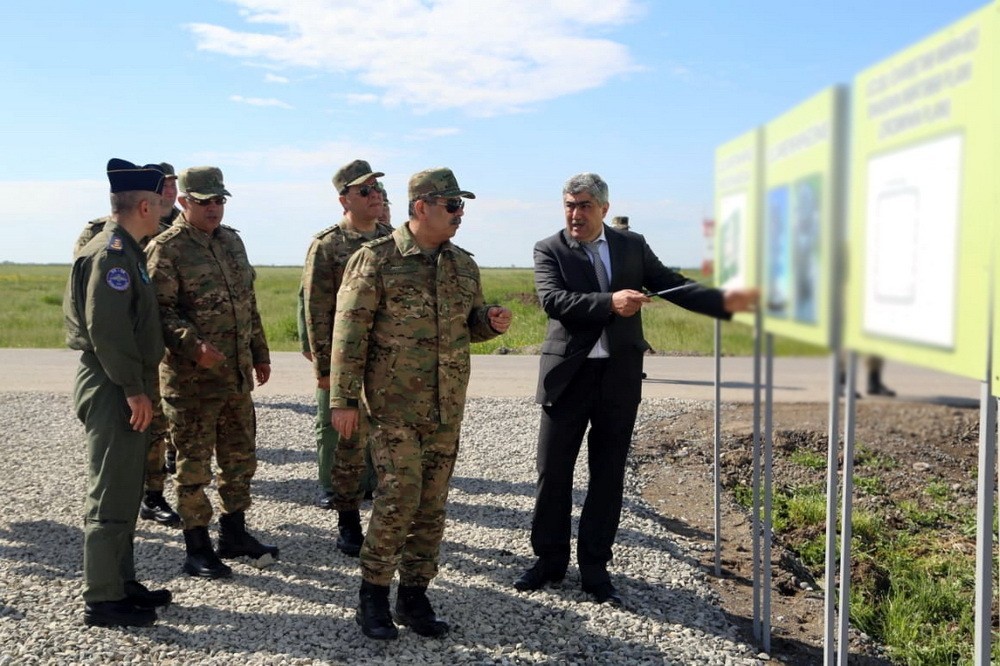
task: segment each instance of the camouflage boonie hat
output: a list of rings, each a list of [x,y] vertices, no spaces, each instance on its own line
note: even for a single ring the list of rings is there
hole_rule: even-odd
[[[190,197],[197,199],[206,199],[218,196],[232,196],[230,192],[225,189],[222,172],[218,167],[203,166],[189,168],[182,171],[179,176],[178,182],[180,190]]]
[[[345,189],[351,186],[360,184],[371,177],[383,177],[385,174],[381,172],[373,172],[368,162],[363,160],[355,160],[341,167],[335,174],[332,179],[334,187],[338,193],[343,193]]]
[[[475,195],[470,192],[461,190],[451,169],[440,167],[422,171],[415,174],[409,179],[408,190],[409,200],[413,201],[426,197],[461,197],[474,199]]]
[[[158,166],[164,174],[166,179],[176,179],[177,177],[174,167],[170,163],[162,162]]]

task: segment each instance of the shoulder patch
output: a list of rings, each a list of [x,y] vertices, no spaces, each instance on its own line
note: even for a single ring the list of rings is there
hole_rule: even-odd
[[[107,243],[106,248],[109,252],[120,254],[124,253],[124,244],[122,238],[116,234],[111,234]]]
[[[118,267],[113,267],[107,271],[105,278],[106,283],[113,289],[119,291],[125,291],[130,287],[131,279],[128,273],[124,268]]]
[[[179,235],[183,231],[184,227],[179,225],[171,225],[170,227],[154,236],[150,241],[150,246],[154,243],[161,244]]]
[[[393,242],[393,239],[391,235],[387,236],[384,236],[368,241],[363,244],[363,247],[373,248],[386,243]]]
[[[339,227],[339,225],[332,225],[323,229],[315,234],[314,233],[314,238],[319,239],[324,237]]]

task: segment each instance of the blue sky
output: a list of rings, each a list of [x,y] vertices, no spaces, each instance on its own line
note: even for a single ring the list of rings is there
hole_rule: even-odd
[[[533,242],[562,228],[561,185],[571,174],[594,170],[610,183],[611,215],[629,215],[633,229],[645,235],[662,260],[671,265],[695,266],[705,253],[699,220],[712,213],[714,149],[720,144],[779,115],[829,85],[848,82],[860,71],[986,4],[983,0],[795,2],[642,2],[634,0],[393,0],[369,1],[181,0],[167,4],[129,1],[37,0],[0,7],[0,61],[5,97],[0,109],[0,192],[2,196],[0,261],[69,263],[74,238],[85,221],[107,213],[106,159],[220,166],[232,194],[224,222],[241,230],[253,263],[301,265],[311,235],[342,216],[330,178],[339,165],[361,157],[384,173],[396,225],[405,221],[406,182],[412,173],[435,165],[452,167],[462,187],[477,194],[454,241],[474,253],[481,266],[530,266]]]

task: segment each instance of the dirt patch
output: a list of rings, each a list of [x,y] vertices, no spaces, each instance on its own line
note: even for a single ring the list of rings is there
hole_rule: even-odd
[[[710,409],[695,410],[643,425],[636,433],[635,459],[644,478],[648,478],[643,497],[672,523],[677,533],[702,542],[698,551],[705,570],[712,574],[726,613],[743,629],[745,639],[753,644],[751,517],[734,499],[734,492],[751,486],[753,405],[727,405],[723,412],[722,477],[725,491],[722,506],[722,577],[714,578],[713,517],[713,417]],[[979,412],[975,409],[911,403],[882,399],[859,400],[856,424],[855,480],[854,511],[879,512],[888,528],[901,528],[908,523],[898,510],[899,505],[958,514],[975,510]],[[814,580],[795,546],[826,534],[821,525],[776,536],[772,552],[771,658],[776,663],[803,666],[822,662],[824,614],[823,578]],[[774,444],[773,494],[814,486],[825,497],[828,407],[821,404],[777,404],[773,414]],[[865,635],[851,629],[851,664],[888,664],[884,650]],[[955,531],[952,547],[974,559],[975,536]],[[852,581],[884,574],[862,566],[852,566]]]

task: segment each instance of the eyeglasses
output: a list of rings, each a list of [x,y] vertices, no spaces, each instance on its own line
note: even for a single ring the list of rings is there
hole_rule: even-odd
[[[192,202],[197,205],[203,207],[213,203],[220,206],[225,205],[228,199],[224,196],[217,196],[206,199],[199,199],[192,197],[188,197],[188,201]]]
[[[380,183],[376,183],[373,185],[363,185],[358,187],[358,194],[363,197],[369,196],[373,191],[381,194],[384,191]]]
[[[449,214],[453,214],[464,208],[465,202],[463,198],[450,198],[445,200],[433,199],[425,199],[424,201],[430,205],[443,205]]]

